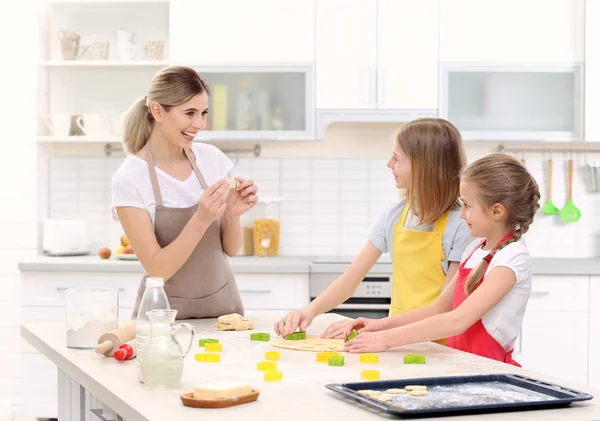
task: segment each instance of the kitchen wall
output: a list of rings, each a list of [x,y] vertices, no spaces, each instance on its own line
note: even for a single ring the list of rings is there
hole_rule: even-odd
[[[0,384],[0,408],[7,408],[11,401],[17,401],[19,397],[20,345],[19,335],[20,313],[20,298],[17,263],[34,255],[36,246],[37,190],[36,160],[37,155],[35,114],[37,93],[36,72],[34,58],[38,56],[36,34],[31,25],[24,29],[23,22],[32,22],[32,5],[28,2],[0,2],[0,50],[2,54],[2,76],[0,80],[0,90],[2,97],[0,104],[0,119],[2,126],[0,161]]]
[[[364,243],[370,227],[376,220],[381,211],[398,199],[399,193],[394,187],[390,172],[385,166],[398,125],[354,124],[338,124],[329,128],[325,140],[318,142],[265,143],[260,159],[231,153],[230,158],[236,163],[234,174],[252,178],[259,184],[262,199],[282,197],[283,203],[259,206],[248,219],[266,214],[281,219],[281,255],[351,255],[357,252]],[[63,150],[56,150],[48,165],[49,198],[49,216],[61,218],[84,217],[91,221],[91,236],[94,250],[101,246],[115,247],[122,232],[119,223],[113,220],[110,210],[110,178],[122,161],[123,155],[107,157],[90,155],[90,151]],[[600,211],[600,193],[591,193],[591,179],[585,161],[597,160],[599,155],[575,151],[573,155],[575,166],[573,186],[573,199],[583,215],[578,222],[569,224],[562,222],[559,216],[546,216],[540,212],[527,237],[533,254],[542,257],[591,257],[600,255],[600,228],[593,222]],[[566,197],[568,154],[556,150],[552,157],[554,161],[553,184],[553,200],[557,206],[562,207]],[[542,153],[532,154],[526,153],[526,164],[537,180],[543,192],[542,205],[546,196],[546,156]],[[497,144],[482,142],[471,142],[466,144],[468,159],[472,160],[495,150]],[[251,147],[240,143],[218,146],[233,147]]]

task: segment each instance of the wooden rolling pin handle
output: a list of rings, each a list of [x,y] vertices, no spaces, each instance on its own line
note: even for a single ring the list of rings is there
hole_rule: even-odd
[[[95,351],[98,354],[105,354],[105,355],[114,349],[114,344],[111,340],[106,340],[96,346]]]

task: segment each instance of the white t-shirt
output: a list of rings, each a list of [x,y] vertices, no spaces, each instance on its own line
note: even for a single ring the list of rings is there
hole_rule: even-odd
[[[487,332],[507,351],[512,350],[520,331],[527,304],[532,288],[531,257],[524,239],[522,238],[516,242],[510,244],[495,254],[486,270],[485,277],[493,268],[501,266],[509,268],[515,273],[516,283],[500,301],[482,317],[482,323]],[[478,248],[464,266],[466,268],[475,268],[490,251]],[[466,248],[461,261],[465,260],[474,248],[481,244],[482,239],[476,239]]]
[[[134,155],[128,155],[112,178],[112,207],[114,219],[118,219],[115,208],[121,206],[128,206],[147,209],[154,223],[154,213],[156,204],[149,174],[148,166],[146,161]],[[177,179],[155,166],[158,181],[163,201],[163,206],[174,208],[185,208],[193,206],[198,203],[201,195],[204,191],[196,175],[193,171],[187,179],[183,181]],[[233,164],[225,154],[213,145],[198,143],[192,144],[192,150],[196,158],[196,163],[208,186],[228,176],[229,171],[233,168]]]

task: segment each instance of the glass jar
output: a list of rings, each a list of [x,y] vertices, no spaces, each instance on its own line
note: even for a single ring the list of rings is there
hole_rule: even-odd
[[[270,198],[266,199],[260,199],[254,210],[253,236],[254,252],[254,256],[276,256],[279,254],[280,240],[280,208],[279,203],[282,198]]]
[[[102,334],[118,328],[119,290],[111,288],[70,288],[65,291],[66,307],[66,344],[67,348],[84,349],[95,349]]]

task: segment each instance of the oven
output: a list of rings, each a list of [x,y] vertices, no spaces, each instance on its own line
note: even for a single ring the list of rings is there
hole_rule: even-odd
[[[330,311],[353,319],[360,317],[375,319],[388,317],[391,300],[391,288],[392,274],[391,264],[376,264],[374,268],[368,273],[350,298]],[[310,278],[310,297],[311,301],[327,289],[348,267],[351,262],[323,262],[318,260],[311,265]]]

